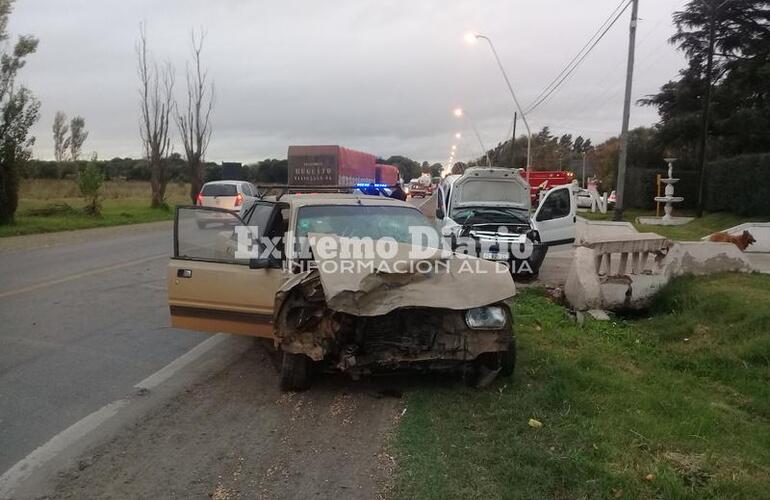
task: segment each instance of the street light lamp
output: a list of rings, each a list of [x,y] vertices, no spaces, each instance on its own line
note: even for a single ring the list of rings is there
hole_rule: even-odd
[[[482,155],[487,157],[487,165],[492,166],[486,147],[484,145],[480,135],[473,121],[470,117],[466,111],[461,108],[456,108],[453,112],[456,117],[460,118],[465,117],[468,121],[477,138],[479,144],[482,149]]]
[[[462,136],[460,132],[458,132],[455,134],[455,138],[459,140]]]
[[[527,173],[529,179],[529,175],[531,166],[531,140],[532,136],[526,115],[523,111],[520,105],[510,82],[493,44],[490,38],[480,33],[469,33],[465,35],[465,40],[470,44],[475,44],[479,38],[486,40],[491,50],[511,95],[516,106],[523,119],[528,134],[527,147]]]
[[[452,145],[452,150],[456,150],[457,148],[457,146],[456,145]]]

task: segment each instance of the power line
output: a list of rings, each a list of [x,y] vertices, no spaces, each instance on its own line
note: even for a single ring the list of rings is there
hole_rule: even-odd
[[[556,75],[553,79],[533,100],[534,103],[541,98],[551,87],[571,66],[586,49],[615,14],[627,0],[621,0],[620,2],[604,22],[599,27],[596,31],[588,40],[584,45],[567,64],[560,73]]]
[[[622,0],[626,3],[618,13],[617,8],[613,13],[617,12],[615,16],[607,26],[606,20],[600,28],[605,27],[598,37],[592,37],[594,40],[586,51],[581,50],[576,56],[580,56],[574,64],[568,66],[560,73],[561,77],[555,84],[547,86],[546,89],[551,88],[545,92],[541,92],[541,96],[526,110],[526,114],[530,113],[548,99],[559,87],[580,65],[617,21],[625,11],[631,3],[631,0]],[[581,52],[583,52],[581,57]]]

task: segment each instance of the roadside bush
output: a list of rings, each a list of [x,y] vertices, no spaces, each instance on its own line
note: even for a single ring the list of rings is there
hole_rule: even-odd
[[[86,201],[86,205],[84,208],[84,212],[91,215],[100,215],[101,209],[101,203],[99,197],[101,188],[104,181],[104,176],[95,160],[87,163],[85,167],[80,172],[77,182],[79,191]]]
[[[708,211],[727,211],[742,215],[770,215],[770,153],[743,155],[716,160],[707,164],[706,177],[705,206]]]

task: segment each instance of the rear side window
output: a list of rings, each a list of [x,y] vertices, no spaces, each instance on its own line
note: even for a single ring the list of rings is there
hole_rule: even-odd
[[[236,196],[237,192],[236,186],[233,184],[207,184],[203,186],[201,193],[204,196]]]

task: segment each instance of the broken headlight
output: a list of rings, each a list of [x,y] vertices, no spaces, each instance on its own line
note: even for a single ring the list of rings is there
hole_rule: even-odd
[[[498,306],[490,306],[471,309],[466,311],[465,319],[468,326],[473,329],[500,329],[504,327],[506,323],[506,316],[502,307]]]

